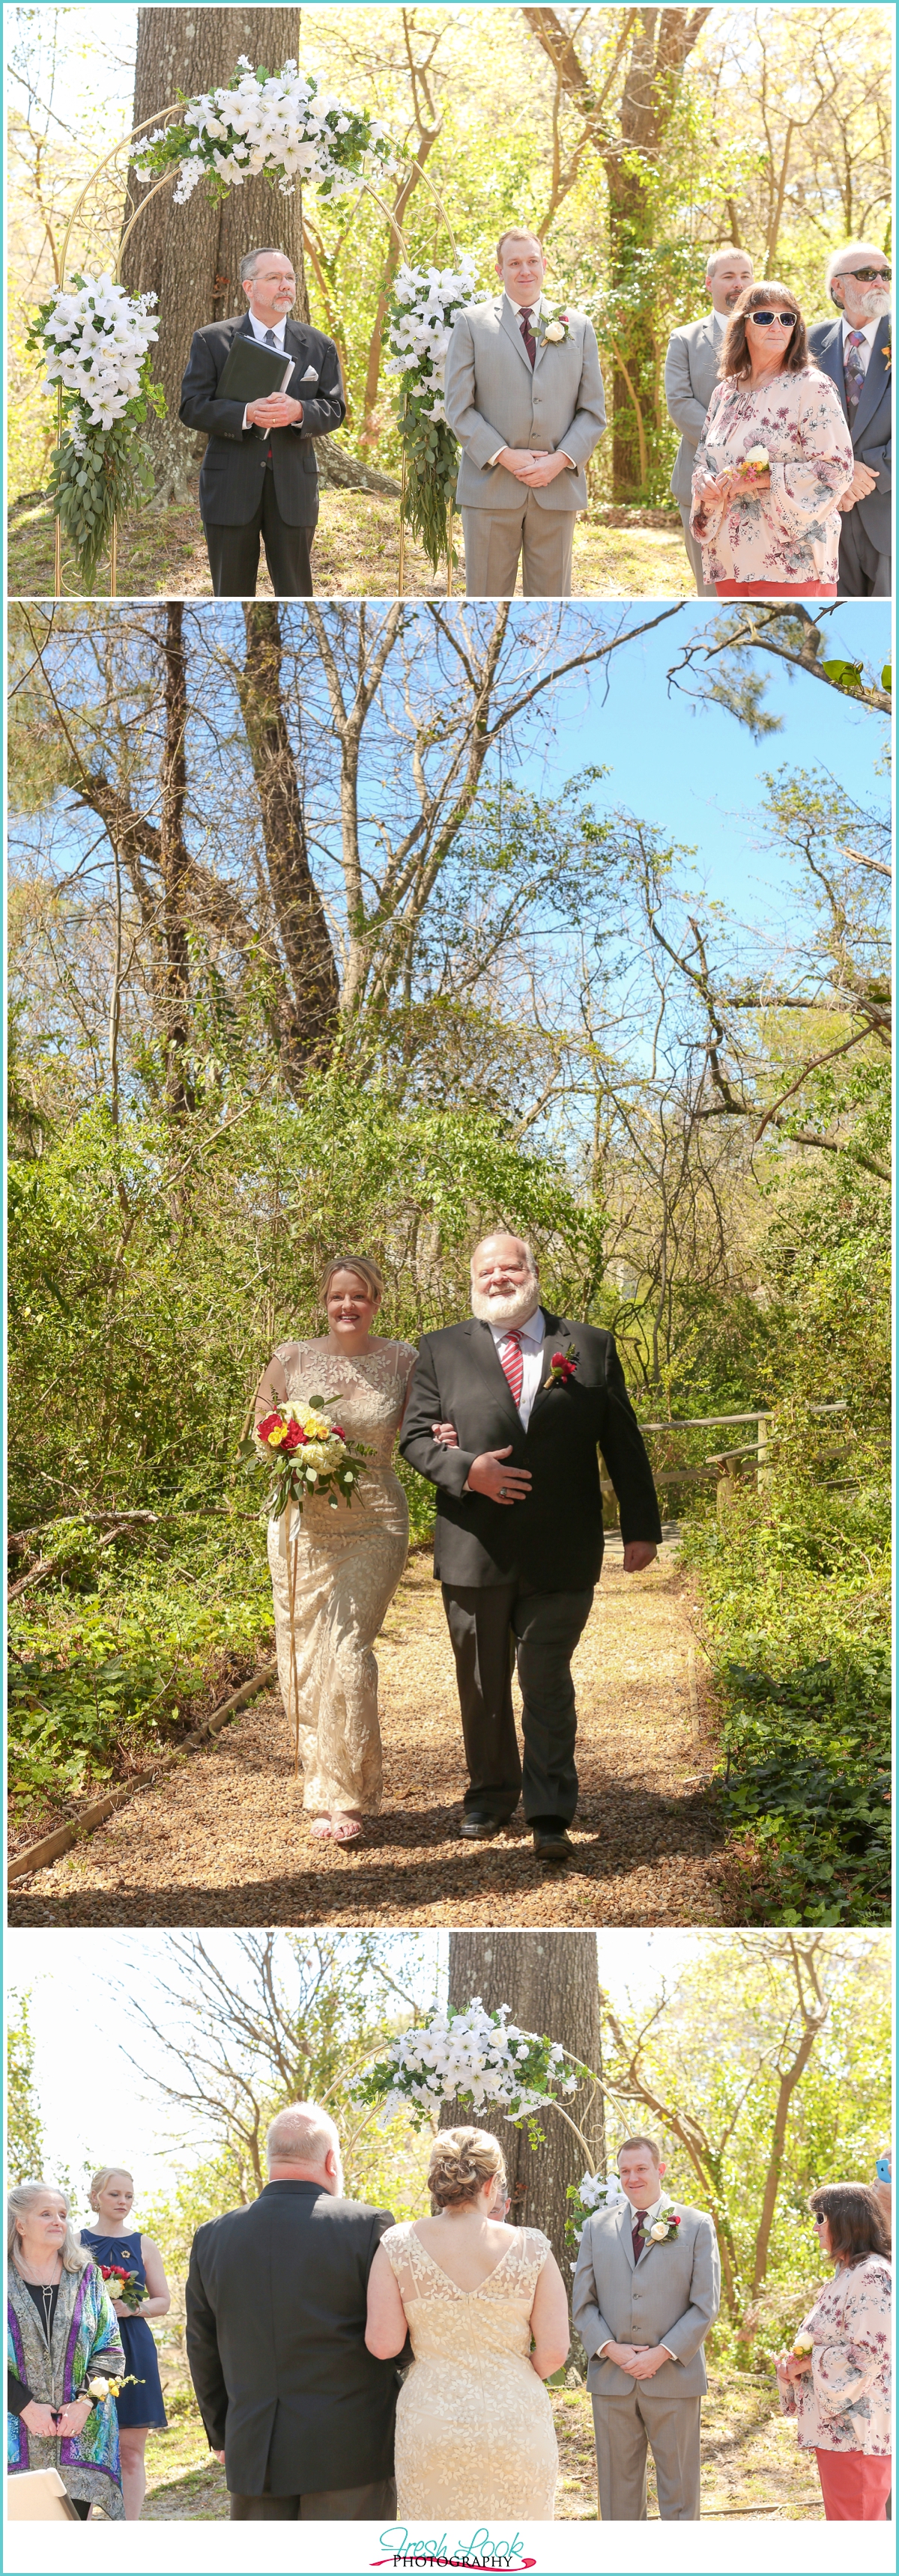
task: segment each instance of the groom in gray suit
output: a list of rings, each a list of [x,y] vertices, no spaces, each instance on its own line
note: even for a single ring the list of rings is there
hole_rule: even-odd
[[[503,295],[464,309],[454,323],[446,358],[445,409],[447,422],[462,449],[456,495],[463,522],[468,596],[514,596],[519,558],[524,596],[570,596],[574,518],[588,503],[584,467],[605,427],[604,395],[595,333],[587,317],[563,306],[558,315],[542,301],[545,264],[541,244],[534,234],[511,228],[500,237],[496,265]]]
[[[737,297],[754,282],[753,263],[746,252],[725,246],[710,252],[706,272],[706,288],[712,298],[709,314],[672,332],[665,364],[665,396],[670,417],[682,434],[669,486],[680,510],[686,548],[699,597],[717,597],[716,589],[704,585],[701,548],[690,532],[692,475],[707,408],[718,379],[724,335]]]
[[[662,2195],[664,2168],[657,2143],[640,2135],[624,2142],[617,2157],[624,2201],[595,2211],[584,2226],[573,2286],[572,2313],[589,2357],[588,2384],[593,2404],[601,2520],[645,2520],[647,2443],[655,2462],[660,2519],[700,2518],[700,2407],[707,2385],[702,2346],[720,2304],[720,2268],[714,2228],[708,2216]]]

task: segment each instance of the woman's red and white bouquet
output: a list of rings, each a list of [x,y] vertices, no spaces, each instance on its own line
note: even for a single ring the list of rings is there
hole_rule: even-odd
[[[290,1501],[299,1514],[311,1496],[326,1496],[331,1508],[338,1509],[339,1499],[350,1505],[370,1452],[361,1445],[353,1451],[341,1426],[329,1419],[324,1410],[325,1399],[315,1394],[304,1407],[290,1401],[269,1411],[256,1426],[252,1444],[256,1460],[275,1471],[266,1506],[267,1518],[280,1518]]]
[[[121,2264],[102,2264],[99,2268],[110,2298],[137,2313],[147,2295],[145,2286],[137,2273],[126,2269]]]

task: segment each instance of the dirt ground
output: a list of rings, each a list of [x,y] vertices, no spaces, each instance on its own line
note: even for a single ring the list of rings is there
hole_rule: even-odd
[[[799,2451],[793,2426],[780,2417],[768,2382],[712,2365],[710,2393],[703,2403],[702,2470],[702,2518],[824,2519],[813,2458]],[[147,2447],[148,2490],[143,2520],[225,2519],[228,2508],[224,2474],[211,2459],[195,2407],[177,2417],[164,2435],[150,2435]],[[592,2408],[585,2390],[551,2389],[560,2457],[560,2474],[555,2519],[596,2520],[597,2514]],[[654,2472],[649,2465],[648,2518],[657,2518]]]
[[[312,558],[316,596],[395,596],[398,574],[398,504],[392,497],[325,487]],[[579,597],[680,597],[693,591],[678,520],[675,515],[671,529],[641,526],[613,527],[580,517],[575,524],[573,595]],[[118,538],[118,595],[141,597],[172,596],[212,597],[208,563],[197,504],[140,513],[124,523]],[[54,522],[43,500],[14,510],[9,521],[8,588],[11,598],[53,595]],[[407,538],[404,589],[410,597],[445,593],[445,570],[435,579],[422,550]],[[455,551],[454,595],[464,596],[465,582],[461,519],[454,522]],[[64,586],[69,595],[78,590],[73,569],[64,559]],[[257,593],[272,596],[263,558]],[[94,587],[97,597],[106,593],[106,574],[101,572]]]
[[[576,1856],[562,1871],[539,1871],[520,1807],[510,1826],[491,1843],[471,1844],[458,1838],[464,1775],[454,1671],[439,1588],[432,1580],[429,1553],[412,1558],[378,1644],[385,1785],[381,1814],[367,1821],[362,1842],[343,1847],[312,1840],[303,1816],[280,1700],[267,1694],[53,1865],[9,1890],[9,1922],[38,1925],[504,1925],[714,1925],[731,1919],[722,1863],[725,1836],[714,1794],[715,1727],[692,1642],[691,1595],[671,1544],[645,1575],[625,1578],[619,1548],[610,1547],[591,1617],[574,1661],[579,1717],[580,1806],[572,1834]]]

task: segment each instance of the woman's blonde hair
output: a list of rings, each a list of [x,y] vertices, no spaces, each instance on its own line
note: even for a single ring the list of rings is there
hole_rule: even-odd
[[[428,2184],[435,2210],[440,2210],[474,2201],[489,2180],[498,2178],[505,2193],[507,2179],[504,2159],[497,2140],[488,2132],[466,2127],[458,2127],[440,2133],[435,2140],[429,2160]]]
[[[99,2195],[109,2181],[116,2175],[122,2175],[133,2183],[133,2176],[129,2168],[107,2164],[93,2174],[88,2189],[88,2199],[90,2207],[97,2213],[99,2205]]]
[[[94,2259],[90,2251],[82,2246],[70,2220],[68,2196],[61,2188],[42,2179],[27,2180],[13,2187],[8,2194],[7,2241],[8,2257],[12,2262],[20,2236],[19,2222],[34,2199],[50,2191],[63,2201],[66,2217],[66,2232],[60,2252],[64,2270],[73,2273],[83,2271]]]
[[[368,1257],[341,1255],[331,1259],[324,1271],[320,1285],[320,1293],[322,1304],[326,1302],[331,1280],[339,1271],[347,1271],[363,1281],[377,1304],[381,1302],[384,1290],[383,1276],[377,1264]]]

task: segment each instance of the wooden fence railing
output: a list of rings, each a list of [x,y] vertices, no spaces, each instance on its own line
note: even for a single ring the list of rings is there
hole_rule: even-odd
[[[775,1416],[770,1408],[715,1415],[640,1422],[644,1436],[711,1428],[756,1424],[756,1437],[751,1441],[709,1454],[701,1464],[682,1467],[665,1465],[653,1470],[655,1484],[658,1489],[716,1481],[718,1513],[721,1517],[733,1501],[737,1487],[735,1469],[740,1461],[754,1462],[758,1491],[770,1487],[773,1474],[771,1426]],[[839,1415],[848,1410],[845,1399],[809,1406],[812,1416]],[[616,1517],[614,1491],[603,1472],[601,1487],[611,1515]]]

